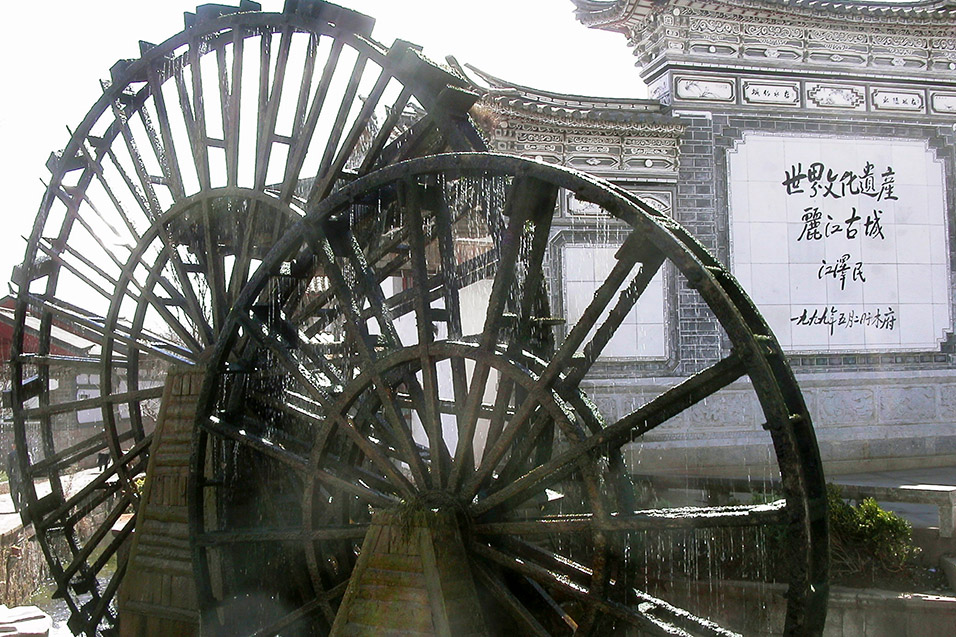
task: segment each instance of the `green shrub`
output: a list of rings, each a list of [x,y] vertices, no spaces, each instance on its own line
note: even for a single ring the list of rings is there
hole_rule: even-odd
[[[865,574],[873,576],[880,572],[897,573],[906,570],[921,550],[913,544],[911,524],[896,513],[883,509],[873,498],[867,498],[854,507],[843,500],[840,488],[836,485],[830,484],[827,491],[829,511],[832,565],[835,574]]]

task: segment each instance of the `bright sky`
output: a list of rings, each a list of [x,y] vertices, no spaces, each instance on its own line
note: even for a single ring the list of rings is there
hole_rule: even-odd
[[[28,236],[44,190],[40,180],[49,177],[44,165],[50,152],[65,147],[69,137],[66,127],[76,127],[100,94],[99,82],[117,59],[138,57],[138,40],[159,43],[183,29],[183,12],[194,10],[198,0],[100,0],[84,2],[73,0],[47,0],[41,3],[4,3],[5,35],[0,41],[0,69],[4,94],[0,104],[0,192],[4,193],[0,208],[0,280],[7,280],[12,267],[22,260],[26,246],[21,236]],[[448,54],[510,81],[552,91],[601,96],[646,97],[646,92],[623,36],[585,28],[575,20],[571,0],[337,0],[340,4],[377,17],[373,38],[388,45],[397,37],[419,44],[431,59],[441,60]],[[264,11],[282,11],[282,0],[262,0]]]

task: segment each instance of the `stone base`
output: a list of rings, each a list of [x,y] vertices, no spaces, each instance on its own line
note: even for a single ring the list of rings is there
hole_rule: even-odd
[[[53,625],[51,617],[35,606],[25,606],[9,608],[5,605],[0,604],[0,635],[12,637],[47,637]]]

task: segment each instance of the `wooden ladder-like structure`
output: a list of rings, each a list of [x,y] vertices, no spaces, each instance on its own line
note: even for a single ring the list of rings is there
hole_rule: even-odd
[[[204,374],[194,368],[174,366],[169,370],[153,443],[134,535],[126,566],[128,573],[119,591],[119,607],[121,612],[120,633],[121,637],[145,637],[149,635],[194,635],[199,633],[199,614],[189,539],[187,500],[187,485],[196,403]]]

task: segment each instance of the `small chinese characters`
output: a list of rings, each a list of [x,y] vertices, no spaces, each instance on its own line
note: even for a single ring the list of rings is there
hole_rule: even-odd
[[[828,263],[824,258],[818,272],[818,279],[821,280],[828,276],[840,281],[840,289],[845,290],[848,275],[852,282],[860,281],[862,283],[866,282],[863,270],[863,263],[859,261],[852,264],[850,262],[851,257],[849,253],[842,255],[835,263]]]
[[[895,172],[890,165],[878,176],[874,171],[875,167],[871,162],[866,162],[862,172],[858,173],[852,170],[839,171],[828,167],[822,162],[812,162],[805,170],[802,163],[798,163],[785,170],[785,177],[781,183],[786,189],[788,195],[804,193],[811,197],[840,199],[852,195],[866,195],[879,201],[899,199],[894,192],[895,184]]]
[[[804,308],[801,314],[790,319],[795,325],[812,326],[827,326],[832,336],[837,328],[852,329],[862,327],[872,327],[879,330],[895,331],[897,318],[894,308],[888,307],[884,312],[880,309],[873,311],[861,311],[840,309],[835,306],[828,306],[814,309]]]

